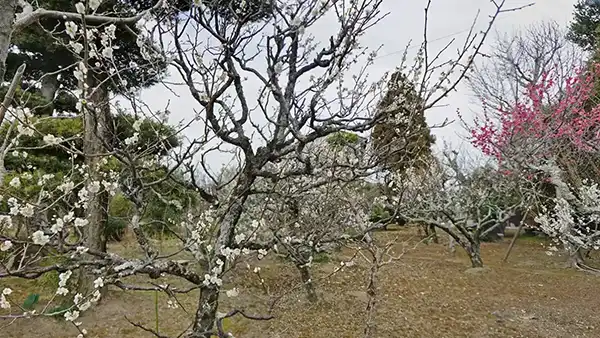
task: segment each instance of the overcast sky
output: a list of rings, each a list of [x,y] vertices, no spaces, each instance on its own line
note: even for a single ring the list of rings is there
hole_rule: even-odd
[[[384,10],[391,13],[365,36],[362,43],[375,48],[383,44],[382,52],[370,72],[375,77],[380,76],[386,71],[392,70],[399,64],[402,52],[411,39],[415,46],[422,41],[423,14],[426,0],[384,0]],[[456,50],[466,37],[468,29],[480,9],[481,13],[476,27],[479,32],[487,26],[489,17],[495,9],[488,0],[433,0],[429,20],[429,47],[433,54],[455,37],[457,45],[447,54],[446,58],[453,58]],[[516,12],[504,13],[498,19],[495,26],[497,32],[504,33],[539,21],[554,20],[564,26],[570,21],[575,0],[537,0],[533,6]],[[186,88],[171,88],[177,93],[178,97],[159,85],[143,91],[143,100],[154,109],[164,108],[168,101],[174,120],[191,116],[198,105],[190,96]],[[427,117],[430,124],[442,122],[445,118],[455,119],[458,108],[468,120],[477,107],[469,104],[469,90],[462,86],[444,102],[444,106],[429,110]],[[457,122],[452,125],[435,131],[440,145],[442,140],[448,141],[454,146],[458,146],[462,142],[456,133],[465,134]],[[506,0],[506,8],[519,6],[532,2],[524,0]],[[186,133],[190,137],[198,136],[201,128],[193,128]],[[223,160],[215,157],[211,162],[215,170]],[[337,30],[336,22],[332,22],[330,35]],[[412,53],[418,48],[411,48]]]

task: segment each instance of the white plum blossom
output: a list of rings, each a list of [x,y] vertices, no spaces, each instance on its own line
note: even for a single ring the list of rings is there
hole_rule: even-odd
[[[102,2],[102,0],[88,0],[88,4],[90,9],[93,11],[94,11],[99,7]]]
[[[68,270],[64,272],[59,274],[59,287],[65,287],[68,281],[72,275],[72,271],[70,270]]]
[[[101,183],[98,181],[93,181],[87,186],[87,190],[92,193],[95,194],[99,192],[101,188]]]
[[[85,82],[85,77],[88,71],[86,65],[82,62],[81,61],[78,65],[78,68],[73,72],[74,76],[77,80],[81,82]],[[81,105],[85,105],[85,102],[81,102]]]
[[[68,311],[64,313],[65,320],[70,321],[75,321],[78,317],[79,319],[79,311],[75,310],[76,311]]]
[[[74,218],[74,212],[72,211],[66,214],[62,217],[63,222],[67,223],[71,222]]]
[[[216,275],[205,274],[203,282],[203,285],[208,286],[212,285],[211,284],[219,286],[223,285],[222,284],[222,280]]]
[[[63,141],[61,137],[57,137],[51,134],[46,134],[48,135],[44,135],[43,140],[46,144],[52,145],[56,145]]]
[[[7,202],[9,206],[9,214],[15,216],[19,214],[20,210],[20,206],[18,202],[15,198],[11,197],[12,198],[9,198]]]
[[[26,205],[22,207],[19,211],[21,215],[28,218],[33,217],[35,210],[34,206],[30,204],[26,204]]]
[[[99,290],[95,290],[92,295],[91,299],[89,300],[93,303],[95,303],[99,301],[101,297],[101,294]]]
[[[103,48],[101,53],[104,58],[111,59],[113,58],[113,48],[111,47],[107,47]]]
[[[232,298],[237,297],[239,294],[239,290],[236,288],[232,288],[234,289],[228,290],[226,292],[227,297]]]
[[[235,236],[235,243],[238,244],[239,244],[245,240],[246,238],[245,234],[241,233],[236,235]]]
[[[43,231],[41,230],[37,230],[39,231],[34,232],[31,237],[34,243],[34,244],[43,246],[43,245],[47,244],[50,240],[49,236],[45,235]]]
[[[141,127],[142,123],[142,121],[143,120],[139,119],[137,120],[133,123],[132,127],[136,132],[140,132]]]
[[[0,308],[5,309],[10,309],[11,307],[10,303],[9,303],[4,294],[3,294],[1,295],[0,296]]]
[[[130,146],[138,142],[139,140],[139,134],[140,133],[136,132],[130,137],[125,139],[124,142],[127,146]]]
[[[102,278],[103,277],[99,277],[95,280],[94,281],[94,287],[97,288],[102,288],[104,286],[104,282]]]
[[[75,6],[77,13],[81,14],[85,14],[85,6],[82,2],[78,2]]]
[[[104,30],[105,33],[109,39],[116,39],[116,35],[115,34],[116,30],[116,26],[113,24],[109,24],[111,25],[106,26]]]
[[[89,59],[97,58],[97,54],[95,46],[94,48],[89,49],[89,55],[88,53]]]
[[[63,287],[59,287],[56,292],[56,294],[61,295],[66,295],[70,292],[69,291],[68,289]]]
[[[79,305],[83,299],[84,298],[82,294],[81,293],[77,293],[76,295],[75,293],[74,299],[73,297],[74,303],[75,305]]]
[[[55,177],[54,174],[45,174],[43,175],[42,175],[37,184],[40,186],[46,185],[45,184],[49,181]]]
[[[57,189],[58,189],[64,193],[67,193],[73,190],[75,185],[74,182],[70,181],[66,181],[66,182],[58,186]]]
[[[10,186],[14,188],[20,188],[21,186],[21,182],[19,178],[20,177],[14,177],[9,183]]]
[[[78,32],[78,27],[75,23],[71,21],[67,21],[65,24],[66,30],[66,32],[73,40]]]
[[[81,43],[72,41],[69,44],[69,45],[73,50],[76,54],[80,54],[83,51],[84,47]]]
[[[0,244],[0,251],[5,252],[9,250],[13,247],[13,243],[9,240],[6,240],[1,243]]]
[[[58,218],[54,224],[52,225],[51,229],[50,229],[53,234],[55,234],[63,230],[64,224],[64,223],[63,219],[59,218]]]
[[[89,224],[89,221],[86,219],[79,218],[75,218],[74,222],[74,226],[79,228],[82,227],[83,227]]]
[[[28,136],[30,137],[34,135],[35,131],[31,128],[27,126],[21,125],[23,124],[18,124],[17,126],[17,130],[20,136],[21,135]],[[16,156],[18,156],[17,154]]]
[[[111,182],[103,180],[102,183],[103,186],[106,191],[112,196],[116,195],[116,194],[118,190],[119,186],[118,182]]]
[[[0,308],[5,309],[10,309],[11,307],[10,303],[6,298],[6,296],[10,295],[12,292],[13,291],[9,288],[4,288],[2,292],[2,294],[0,294]]]

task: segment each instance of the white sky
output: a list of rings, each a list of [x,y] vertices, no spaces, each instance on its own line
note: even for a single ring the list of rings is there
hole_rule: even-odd
[[[413,40],[413,45],[417,45],[422,41],[424,9],[427,0],[385,0],[383,10],[391,12],[384,20],[370,30],[363,39],[362,43],[375,48],[383,44],[383,49],[370,72],[373,76],[378,77],[386,71],[392,70],[399,64],[402,52],[409,41]],[[480,31],[487,27],[489,16],[495,10],[488,0],[433,0],[429,18],[429,29],[430,53],[436,52],[453,38],[457,39],[454,46],[446,55],[446,59],[454,57],[456,49],[462,44],[469,28],[479,9],[481,11],[476,31]],[[539,21],[553,20],[564,26],[570,21],[575,0],[536,0],[534,6],[519,11],[501,14],[495,26],[495,32],[504,33]],[[193,108],[198,109],[198,105],[191,97],[185,87],[172,88],[178,95],[177,97],[160,85],[145,90],[141,97],[152,109],[162,109],[168,104],[174,121],[193,116]],[[469,104],[469,92],[464,85],[443,102],[444,106],[429,110],[427,117],[430,124],[439,123],[446,119],[456,119],[456,110],[460,109],[465,118],[472,117],[477,107]],[[440,146],[443,140],[450,142],[455,148],[464,142],[456,134],[466,135],[457,122],[447,127],[435,130]],[[506,0],[506,8],[519,6],[532,2],[525,0]],[[188,137],[200,136],[201,128],[192,128],[186,132]],[[210,161],[211,166],[216,170],[224,159],[215,158]],[[338,26],[333,21],[329,34],[334,34]],[[487,52],[485,46],[483,52]],[[489,39],[488,44],[493,40]]]

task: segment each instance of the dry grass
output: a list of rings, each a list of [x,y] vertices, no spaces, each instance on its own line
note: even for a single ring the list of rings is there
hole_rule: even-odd
[[[563,268],[564,258],[547,256],[540,240],[519,239],[507,265],[499,263],[508,245],[508,238],[504,243],[486,244],[482,248],[484,262],[491,271],[473,274],[464,272],[469,266],[468,260],[458,248],[455,257],[449,256],[444,245],[422,245],[406,254],[401,260],[383,268],[379,276],[378,337],[600,337],[599,315],[600,299],[594,295],[599,278]],[[367,264],[361,263],[319,282],[320,302],[314,305],[307,304],[301,288],[284,296],[273,314],[277,317],[269,322],[252,322],[236,319],[226,323],[236,337],[361,337],[366,301],[364,290],[367,277]],[[92,337],[151,337],[151,335],[131,326],[124,317],[153,327],[155,323],[154,293],[126,292],[112,289],[101,305],[85,314],[82,321]],[[224,309],[241,308],[258,315],[265,311],[268,298],[260,287],[256,275],[241,267],[235,281],[229,283],[240,287],[240,297],[232,299],[223,296]],[[18,321],[0,331],[1,337],[67,337],[76,335],[75,330],[63,321],[49,318]],[[276,259],[260,262],[263,277],[272,295],[288,291],[298,282],[296,270]],[[182,309],[168,309],[164,295],[159,295],[159,326],[162,333],[176,336],[189,322],[190,315]],[[318,264],[314,271],[317,279],[330,273],[354,252],[348,249],[334,256],[329,262]],[[180,299],[186,310],[192,313],[197,294],[193,293]],[[379,238],[399,235],[407,241],[410,236],[404,231],[380,234]],[[26,285],[9,285],[15,289],[26,287],[29,292],[34,286],[30,283]],[[122,244],[112,247],[117,251],[132,250]]]

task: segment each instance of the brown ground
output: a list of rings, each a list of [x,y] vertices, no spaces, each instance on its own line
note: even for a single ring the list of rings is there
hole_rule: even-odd
[[[449,256],[445,245],[422,245],[410,251],[401,259],[383,268],[379,276],[378,337],[600,337],[600,297],[596,295],[600,278],[563,268],[564,257],[547,256],[540,239],[520,238],[507,264],[499,263],[509,243],[484,244],[482,249],[484,262],[491,270],[477,273],[465,273],[470,264],[459,247],[455,257]],[[317,304],[311,305],[306,302],[301,288],[282,298],[274,312],[275,319],[267,322],[253,322],[237,319],[226,322],[226,326],[238,337],[361,337],[365,318],[367,267],[363,260],[357,259],[358,265],[318,281],[318,289],[322,300]],[[155,327],[156,323],[154,293],[125,292],[114,289],[110,293],[101,305],[88,311],[82,319],[91,337],[153,337],[128,323],[125,318]],[[7,321],[0,321],[0,337],[76,337],[76,330],[63,321],[49,318],[18,320],[5,328]],[[240,287],[240,297],[231,299],[223,296],[226,303],[222,312],[232,308],[244,308],[255,315],[263,312],[268,298],[260,287],[257,276],[245,271],[231,284]],[[291,289],[299,281],[296,271],[277,259],[260,262],[262,274],[270,294],[276,295]],[[159,325],[161,333],[176,336],[188,325],[190,316],[182,309],[167,309],[165,296],[159,295]],[[327,275],[354,251],[348,249],[315,268],[315,280]],[[187,311],[193,312],[196,292],[181,299]],[[405,240],[410,236],[403,231],[379,235],[387,237],[400,233]],[[120,244],[112,247],[116,250],[128,250]],[[8,285],[15,289],[22,287],[11,281]],[[30,292],[35,285],[26,285]]]

